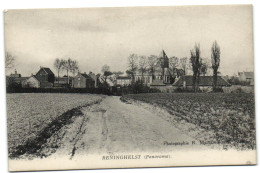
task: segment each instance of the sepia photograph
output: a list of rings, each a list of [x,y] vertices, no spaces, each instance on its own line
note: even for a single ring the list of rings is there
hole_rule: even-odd
[[[253,5],[205,5],[199,6],[109,7],[89,8],[23,9],[4,10],[4,30],[5,64],[8,158],[9,171],[31,171],[54,170],[126,168],[231,165],[257,165],[256,140],[254,58]]]

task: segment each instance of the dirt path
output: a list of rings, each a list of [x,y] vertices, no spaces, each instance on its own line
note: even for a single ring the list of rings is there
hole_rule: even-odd
[[[165,151],[185,149],[185,150],[189,149],[191,145],[171,145],[174,143],[191,143],[196,140],[187,135],[176,127],[171,123],[161,117],[162,112],[151,110],[135,104],[128,104],[120,101],[119,97],[114,97],[105,97],[102,102],[82,109],[84,116],[78,117],[75,119],[73,123],[61,129],[57,135],[60,140],[59,141],[60,146],[52,156],[64,155],[71,159],[77,156],[89,154],[111,154],[131,152],[138,152]],[[53,141],[57,142],[57,138],[56,140],[50,140],[50,144]],[[194,149],[195,145],[191,148]]]

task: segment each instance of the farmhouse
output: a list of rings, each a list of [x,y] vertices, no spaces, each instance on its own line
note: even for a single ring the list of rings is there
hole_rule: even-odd
[[[193,83],[193,76],[189,75],[183,75],[185,76],[180,76],[173,85],[174,88],[182,88],[192,89]],[[212,90],[213,82],[213,77],[211,76],[200,76],[199,81],[199,89],[202,91],[207,91]],[[232,86],[229,83],[220,76],[218,76],[217,79],[217,87],[219,88],[228,87]]]
[[[49,69],[51,68],[41,67],[40,66],[40,70],[34,76],[33,74],[24,81],[23,81],[22,85],[23,87],[36,88],[52,88],[54,86],[54,82],[55,78],[54,73]]]
[[[35,77],[37,76],[33,75],[32,76],[28,78],[24,83],[23,81],[23,87],[34,88],[40,88],[40,81]]]
[[[55,75],[54,74],[50,69],[51,68],[44,67],[40,67],[40,69],[36,74],[34,77],[40,82],[40,88],[48,88],[53,87],[55,79]]]
[[[13,75],[11,72],[10,76],[6,76],[6,86],[8,86],[8,85],[16,83],[16,84],[23,85],[23,83],[29,78],[27,77],[22,77],[20,73],[19,75],[15,69],[15,73]]]
[[[121,86],[126,86],[131,84],[131,77],[125,76],[118,76],[116,79],[116,85]]]
[[[73,79],[73,87],[76,88],[92,88],[97,87],[97,78],[95,77],[93,77],[95,76],[91,74],[87,75],[86,73],[78,73]]]

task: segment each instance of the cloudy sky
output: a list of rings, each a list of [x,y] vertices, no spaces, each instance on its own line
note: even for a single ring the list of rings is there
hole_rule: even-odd
[[[149,7],[105,8],[65,9],[17,10],[10,10],[5,13],[5,46],[6,50],[16,57],[16,70],[24,76],[27,76],[38,71],[40,66],[50,67],[56,73],[53,65],[55,58],[62,58],[66,59],[69,57],[78,61],[81,72],[87,72],[91,71],[96,73],[100,72],[102,66],[106,64],[110,66],[112,71],[125,71],[127,66],[127,57],[132,53],[148,56],[153,54],[158,55],[163,48],[169,57],[173,56],[182,57],[190,57],[190,51],[196,42],[200,44],[202,57],[210,58],[211,53],[210,49],[213,42],[216,39],[221,49],[221,61],[220,70],[222,74],[233,74],[239,71],[253,71],[253,42],[252,19],[252,10],[251,6],[187,6],[185,7]]]

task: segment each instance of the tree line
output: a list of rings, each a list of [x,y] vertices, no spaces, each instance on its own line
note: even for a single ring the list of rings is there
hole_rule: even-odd
[[[76,60],[72,60],[71,58],[66,59],[68,60],[56,58],[54,62],[54,67],[57,71],[58,77],[58,84],[59,82],[59,76],[62,71],[65,71],[67,75],[67,81],[69,85],[69,72],[73,74],[74,76],[78,71],[79,73],[79,69],[78,62]]]
[[[190,58],[184,57],[180,58],[173,56],[169,58],[169,69],[171,69],[173,80],[177,76],[187,75],[187,70],[191,70],[193,73],[193,90],[197,93],[200,80],[199,80],[201,75],[205,76],[211,72],[212,70],[213,74],[213,90],[216,90],[217,86],[217,76],[219,73],[218,69],[220,62],[220,48],[217,42],[218,41],[214,41],[211,48],[211,58],[202,58],[201,56],[200,45],[196,43],[194,49],[190,50]],[[142,81],[144,78],[144,74],[147,73],[152,76],[152,79],[155,79],[155,72],[159,70],[161,72],[161,76],[164,76],[164,60],[159,57],[155,55],[151,55],[147,57],[142,55],[141,56],[136,54],[130,54],[128,58],[128,68],[126,73],[134,79],[136,74],[140,73]],[[131,81],[134,82],[134,80]]]
[[[199,88],[200,76],[205,67],[203,64],[203,62],[201,56],[200,45],[196,43],[194,47],[194,49],[190,50],[190,54],[191,54],[190,60],[192,68],[193,74],[193,89],[196,93],[197,92]],[[217,42],[218,41],[214,41],[211,48],[211,67],[213,71],[213,91],[216,91],[217,87],[217,82],[218,70],[220,63],[220,48]]]
[[[140,56],[136,54],[131,54],[128,58],[128,68],[126,72],[133,80],[137,72],[141,75],[141,79],[143,80],[145,74],[147,73],[152,76],[152,79],[155,79],[155,74],[156,72],[160,72],[162,77],[164,74],[164,61],[157,56],[156,55],[144,56],[142,55]],[[187,57],[179,58],[175,56],[169,58],[169,69],[176,75],[181,75],[178,73],[182,73],[182,75],[185,75],[188,68],[189,68],[188,59]]]

